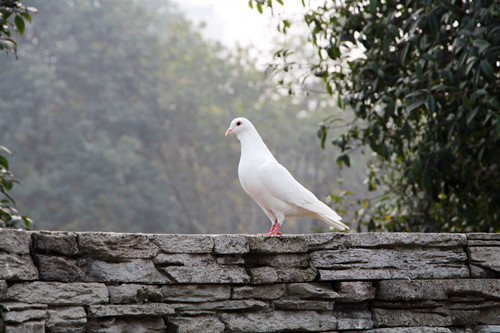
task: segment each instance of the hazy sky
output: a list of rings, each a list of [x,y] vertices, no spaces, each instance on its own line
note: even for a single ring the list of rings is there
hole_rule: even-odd
[[[248,0],[175,0],[179,6],[196,25],[203,22],[207,25],[203,30],[205,37],[218,40],[230,48],[236,44],[243,46],[254,48],[256,52],[259,52],[259,58],[266,57],[271,57],[271,52],[276,51],[273,47],[276,38],[284,38],[276,29],[278,18],[272,16],[269,10],[265,9],[262,15],[255,9],[251,9],[248,5]],[[284,7],[275,2],[274,15],[277,16],[283,15],[287,17],[304,11],[300,0],[299,1],[287,2]],[[314,2],[318,0],[310,0]]]

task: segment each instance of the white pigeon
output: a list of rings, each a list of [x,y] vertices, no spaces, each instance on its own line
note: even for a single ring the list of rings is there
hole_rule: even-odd
[[[320,219],[329,225],[340,230],[350,229],[345,224],[341,222],[342,218],[297,181],[286,168],[279,163],[267,147],[253,125],[248,119],[239,117],[233,120],[225,135],[235,134],[241,143],[241,155],[238,170],[239,179],[243,189],[261,208],[271,221],[271,229],[266,235],[281,235],[280,227],[286,217],[310,217]]]

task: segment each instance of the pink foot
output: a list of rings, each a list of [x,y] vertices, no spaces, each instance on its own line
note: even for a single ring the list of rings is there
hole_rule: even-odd
[[[279,224],[274,224],[276,225],[273,225],[268,233],[260,234],[257,235],[264,235],[268,236],[273,235],[283,235],[281,234],[283,233],[279,232],[279,228],[280,228]]]

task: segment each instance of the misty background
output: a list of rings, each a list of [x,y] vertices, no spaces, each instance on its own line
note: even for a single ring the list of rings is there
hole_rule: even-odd
[[[18,60],[13,55],[0,54],[0,143],[11,150],[10,164],[21,184],[12,191],[20,210],[35,221],[34,229],[169,233],[247,233],[266,232],[269,227],[268,219],[240,187],[237,175],[240,145],[235,137],[223,137],[232,118],[243,115],[252,121],[275,156],[305,186],[342,213],[351,226],[352,215],[346,202],[340,207],[335,206],[335,196],[347,191],[354,193],[351,204],[356,205],[356,197],[366,196],[364,181],[366,164],[361,153],[351,158],[351,168],[340,170],[335,161],[338,153],[330,144],[322,151],[317,134],[318,124],[328,116],[348,120],[353,116],[340,111],[319,82],[309,81],[309,90],[290,95],[278,83],[278,78],[266,74],[266,62],[272,57],[266,48],[286,41],[274,34],[272,18],[260,16],[255,10],[237,9],[242,29],[249,37],[237,41],[235,29],[217,23],[217,10],[193,0],[182,4],[165,0],[129,1],[22,1],[25,5],[37,7],[38,11],[23,37],[18,40]],[[286,233],[326,231],[326,225],[320,221],[288,219],[282,229]],[[343,131],[341,122],[339,128],[329,130],[328,141]],[[305,49],[297,57],[307,63],[309,50]],[[301,43],[298,37],[288,34],[286,42]],[[255,28],[246,20],[248,16],[256,17]],[[218,5],[231,7],[230,1],[221,1]]]

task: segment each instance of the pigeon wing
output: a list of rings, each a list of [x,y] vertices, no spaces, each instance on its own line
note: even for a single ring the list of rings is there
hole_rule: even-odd
[[[284,202],[301,207],[303,207],[309,203],[312,203],[318,200],[315,195],[303,186],[291,175],[289,171],[275,160],[271,160],[264,163],[259,167],[258,172],[259,178],[270,193],[276,198]]]
[[[328,206],[322,202],[311,192],[303,186],[291,175],[289,171],[275,160],[271,160],[262,164],[257,171],[260,179],[268,191],[276,198],[288,204],[297,206],[310,212],[311,216],[319,218],[331,226],[341,230],[348,229],[348,226],[342,223],[342,218]]]

